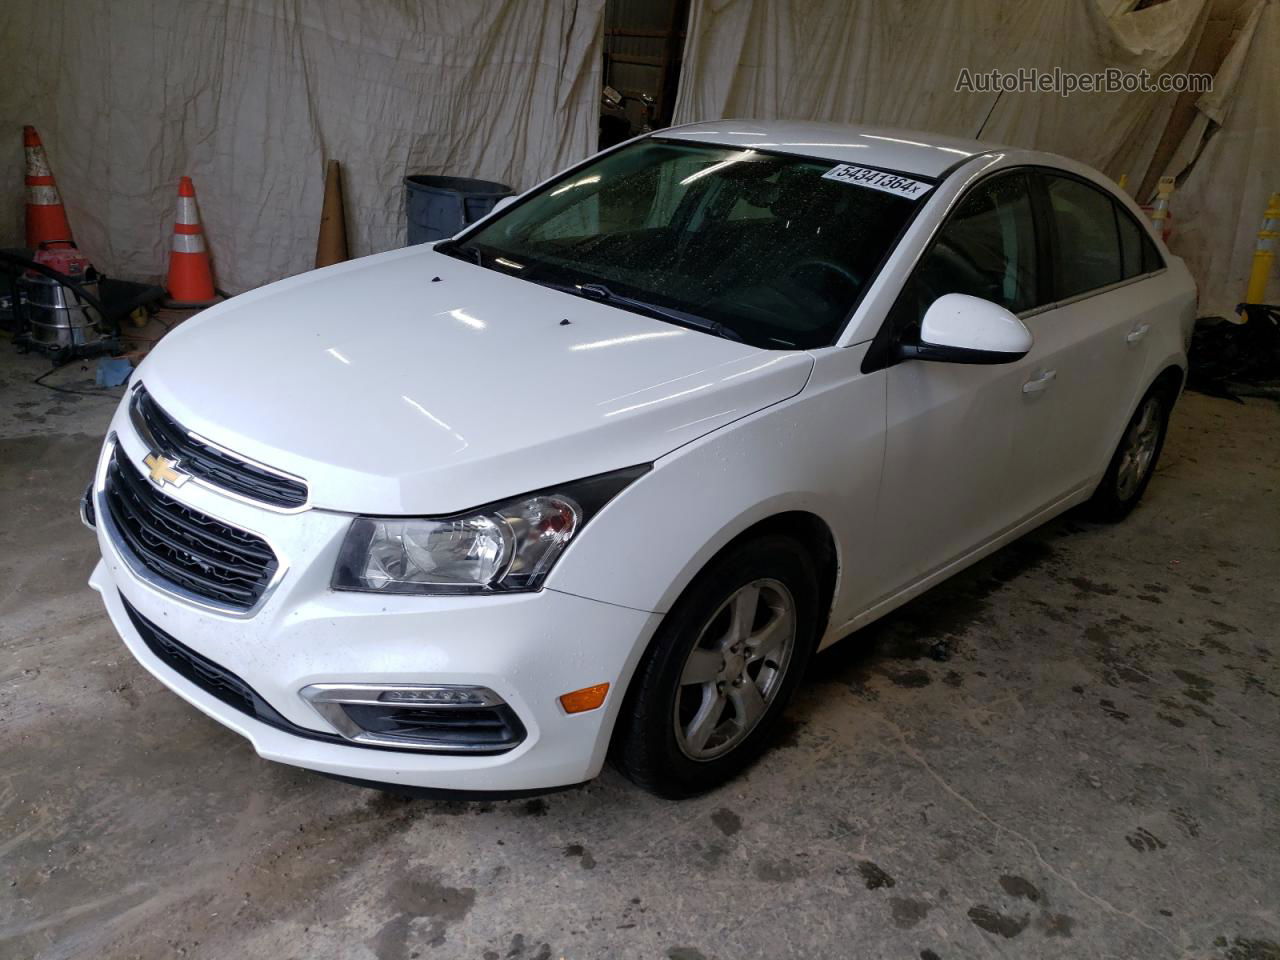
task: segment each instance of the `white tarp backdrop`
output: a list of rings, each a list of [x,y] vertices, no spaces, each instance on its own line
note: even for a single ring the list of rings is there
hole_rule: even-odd
[[[20,246],[23,235],[21,124],[34,124],[43,137],[78,243],[103,270],[128,279],[156,279],[165,272],[179,176],[193,176],[219,287],[238,292],[312,267],[327,159],[342,161],[351,252],[362,255],[399,246],[404,237],[402,177],[411,173],[470,175],[524,188],[596,150],[603,0],[5,0],[0,3],[0,129],[11,139],[0,181],[0,246]]]
[[[1180,177],[1175,197],[1175,233],[1169,245],[1186,260],[1200,284],[1200,313],[1232,317],[1235,305],[1243,299],[1264,211],[1270,194],[1280,191],[1280,16],[1280,1],[1264,0],[1254,10],[1215,77],[1214,90],[1197,101],[1199,113],[1165,173]],[[1266,303],[1280,303],[1280,282],[1273,267]]]
[[[1142,181],[1175,100],[1174,94],[1026,93],[956,92],[957,81],[965,67],[973,74],[1027,68],[1092,73],[1114,66],[1126,71],[1184,71],[1193,54],[1209,12],[1208,0],[1174,0],[1137,12],[1108,17],[1095,0],[1035,4],[1020,0],[906,0],[896,3],[864,0],[693,0],[675,123],[730,117],[801,119],[876,124],[941,132],[1063,153],[1117,176],[1127,172],[1133,185]]]
[[[960,69],[1013,71],[1020,67],[1092,72],[1108,68],[1186,72],[1210,12],[1207,0],[1173,0],[1139,11],[1107,16],[1097,0],[1029,4],[1023,0],[908,0],[895,4],[866,0],[693,0],[676,122],[739,116],[870,123],[937,131],[1060,153],[1093,165],[1114,178],[1128,173],[1131,190],[1143,181],[1174,104],[1175,94],[1000,94],[956,93]],[[1229,315],[1243,294],[1267,197],[1280,186],[1280,0],[1256,0],[1250,18],[1215,79],[1214,91],[1198,99],[1200,115],[1166,173],[1180,175],[1173,201],[1174,231],[1170,247],[1187,261],[1201,288],[1201,314]],[[1109,4],[1122,12],[1133,5],[1126,0]],[[1274,278],[1271,302],[1278,300]]]

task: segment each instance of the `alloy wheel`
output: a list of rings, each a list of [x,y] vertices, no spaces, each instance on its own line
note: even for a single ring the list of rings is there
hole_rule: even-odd
[[[693,760],[709,760],[733,750],[756,728],[781,687],[795,647],[797,629],[795,602],[789,589],[777,579],[758,579],[739,588],[724,601],[703,627],[686,660],[675,699],[674,724],[677,743],[684,754]]]
[[[1122,448],[1116,478],[1116,496],[1123,501],[1127,501],[1137,492],[1151,467],[1158,447],[1161,428],[1161,405],[1158,397],[1152,396],[1147,398],[1126,434]]]

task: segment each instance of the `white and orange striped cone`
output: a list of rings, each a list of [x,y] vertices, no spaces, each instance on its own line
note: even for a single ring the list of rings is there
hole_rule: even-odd
[[[211,263],[200,221],[194,188],[190,177],[183,176],[179,185],[176,217],[166,286],[170,296],[167,305],[173,307],[202,307],[215,302],[217,298],[213,282]]]
[[[26,214],[26,246],[33,248],[62,243],[74,245],[71,228],[39,134],[32,125],[23,127],[23,140],[25,160]]]

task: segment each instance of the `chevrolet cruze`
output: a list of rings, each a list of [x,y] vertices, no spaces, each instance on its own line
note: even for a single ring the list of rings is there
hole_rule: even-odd
[[[830,125],[725,121],[667,129],[599,154],[508,203],[447,241],[384,253],[288,279],[222,303],[171,332],[138,369],[112,423],[82,509],[103,554],[90,580],[133,656],[182,698],[247,738],[261,756],[366,784],[491,794],[547,790],[592,779],[608,757],[637,784],[671,797],[718,785],[759,754],[812,654],[1077,503],[1112,521],[1133,508],[1150,480],[1184,375],[1196,290],[1183,262],[1169,254],[1130,199],[1099,173],[1062,157],[917,133]]]

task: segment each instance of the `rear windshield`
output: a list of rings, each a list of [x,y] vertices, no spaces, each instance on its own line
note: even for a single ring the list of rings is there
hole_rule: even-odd
[[[920,199],[823,176],[843,166],[834,162],[700,144],[646,139],[604,157],[545,187],[461,242],[440,245],[449,254],[534,282],[578,291],[584,284],[594,297],[631,310],[698,327],[769,349],[811,348],[832,343]]]

